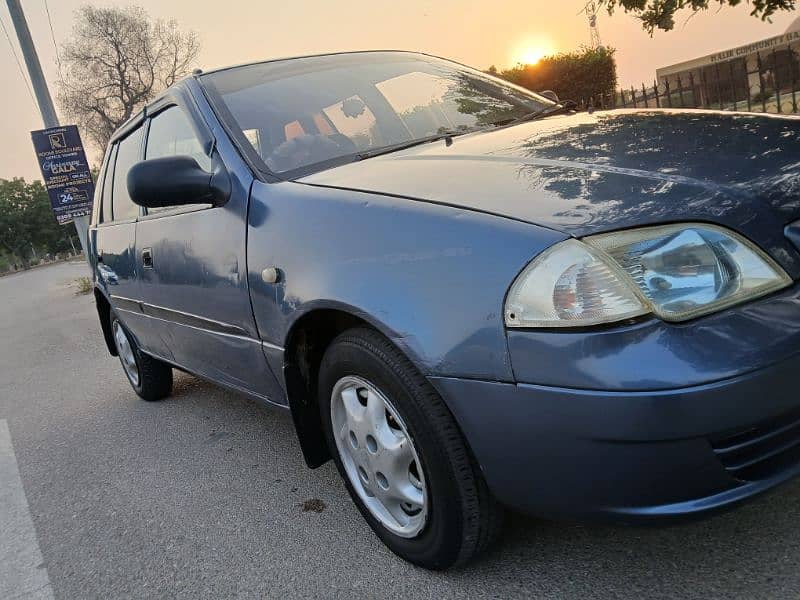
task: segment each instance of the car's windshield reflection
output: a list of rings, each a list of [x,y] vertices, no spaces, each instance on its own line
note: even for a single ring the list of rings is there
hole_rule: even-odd
[[[201,79],[229,121],[228,126],[242,138],[258,163],[270,172],[283,174],[315,170],[449,135],[457,135],[483,128],[506,124],[556,106],[551,101],[458,64],[422,55],[406,53],[365,53],[325,56],[258,64],[208,74]]]

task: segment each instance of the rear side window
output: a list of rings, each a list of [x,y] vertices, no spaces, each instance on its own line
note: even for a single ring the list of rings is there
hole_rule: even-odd
[[[179,107],[173,106],[158,114],[151,119],[145,157],[149,159],[169,156],[188,155],[195,159],[203,169],[210,171],[212,166],[210,157],[206,155],[188,119]]]
[[[142,130],[138,128],[120,142],[119,141],[114,172],[113,195],[113,213],[114,221],[119,221],[133,219],[139,215],[139,206],[133,203],[128,193],[127,184],[127,174],[131,167],[140,160],[140,154]]]
[[[107,166],[110,153],[110,148],[107,148],[99,169],[97,177],[95,177],[95,187],[92,205],[91,219],[90,222],[92,226],[96,225],[100,220],[102,201],[102,188],[105,177],[105,173]]]
[[[107,164],[103,176],[102,189],[101,212],[99,216],[99,222],[110,222],[113,220],[112,205],[112,178],[116,156],[117,145],[110,147]]]

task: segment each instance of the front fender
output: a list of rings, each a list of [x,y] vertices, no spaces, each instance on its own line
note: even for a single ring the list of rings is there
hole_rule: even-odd
[[[248,274],[255,317],[262,340],[283,347],[292,324],[305,313],[320,308],[339,308],[365,320],[398,345],[424,374],[432,376],[458,376],[503,381],[513,381],[503,321],[503,300],[510,285],[524,265],[546,248],[565,238],[565,234],[507,218],[415,200],[287,182],[271,184],[256,182],[252,188],[248,227]],[[277,283],[264,283],[262,269],[277,267],[281,275]]]

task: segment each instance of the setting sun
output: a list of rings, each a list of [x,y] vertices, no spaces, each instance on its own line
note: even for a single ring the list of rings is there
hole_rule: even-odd
[[[510,57],[512,64],[527,64],[532,65],[536,64],[543,58],[555,53],[551,40],[544,37],[534,35],[519,39],[517,44],[511,48]]]
[[[519,50],[515,57],[515,63],[524,64],[536,64],[545,56],[550,52],[540,47],[527,47]]]

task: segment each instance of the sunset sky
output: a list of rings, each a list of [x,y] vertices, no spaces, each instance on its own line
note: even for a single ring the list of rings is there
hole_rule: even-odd
[[[454,59],[479,68],[510,66],[525,58],[574,49],[589,42],[589,32],[581,1],[521,0],[478,1],[458,0],[410,0],[398,1],[312,0],[207,3],[200,0],[141,0],[137,3],[155,17],[176,19],[182,27],[197,30],[203,45],[198,66],[205,68],[272,57],[355,49],[399,49],[418,50]],[[656,68],[782,33],[798,14],[780,14],[768,25],[748,16],[748,5],[692,16],[680,15],[675,31],[647,36],[636,19],[619,11],[612,17],[603,12],[598,21],[603,44],[616,48],[620,83],[627,85],[653,81]],[[30,140],[30,130],[42,127],[41,119],[25,85],[5,38],[0,41],[0,76],[4,88],[0,125],[4,149],[0,177],[24,176],[28,179],[40,178]],[[43,0],[21,0],[54,97],[58,79],[55,54]],[[80,0],[48,0],[57,43],[67,39],[72,26],[73,11],[84,2]],[[19,54],[4,1],[0,14]],[[123,2],[97,4],[129,4]]]

